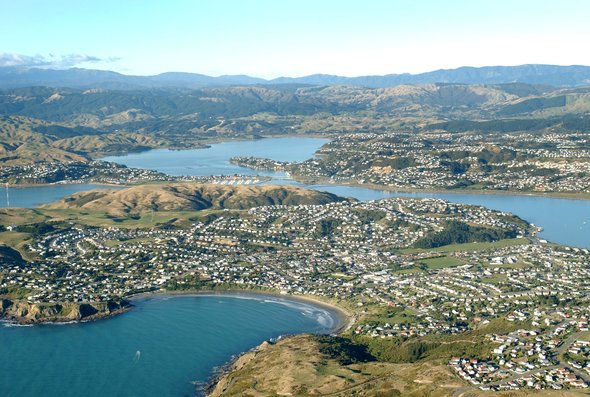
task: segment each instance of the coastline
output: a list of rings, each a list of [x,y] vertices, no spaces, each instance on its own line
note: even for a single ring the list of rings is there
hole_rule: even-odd
[[[324,185],[354,187],[396,193],[428,193],[451,194],[493,195],[502,196],[516,196],[537,197],[586,201],[590,200],[590,193],[547,192],[531,192],[507,190],[492,190],[480,189],[476,190],[464,189],[445,189],[398,187],[390,187],[392,186],[350,182],[337,182],[330,180],[323,179],[313,180],[299,179],[293,176],[292,180],[305,185],[311,186]]]
[[[326,325],[321,324],[326,330],[319,334],[335,334],[345,332],[354,322],[356,318],[347,309],[332,302],[327,302],[320,298],[311,296],[283,294],[272,291],[263,291],[236,289],[221,290],[208,290],[178,291],[170,291],[160,290],[135,294],[125,298],[127,305],[119,309],[108,312],[102,312],[80,319],[67,318],[62,319],[50,318],[31,321],[8,317],[0,319],[1,323],[6,323],[10,326],[58,325],[77,324],[105,319],[130,311],[143,301],[154,299],[170,297],[210,297],[214,296],[225,297],[245,297],[263,300],[270,299],[278,301],[295,302],[309,305],[322,310],[327,314],[333,323]],[[232,354],[223,365],[211,368],[210,373],[204,381],[195,381],[195,394],[199,396],[207,396],[216,386],[221,379],[232,371],[236,362],[249,353],[255,352],[267,345],[276,343],[277,341],[303,334],[308,334],[309,332],[292,334],[284,334],[272,339],[265,340],[250,349]]]
[[[82,310],[82,306],[92,306],[92,304],[88,303],[71,304],[74,311],[67,315],[60,316],[53,310],[56,306],[48,305],[30,306],[30,304],[3,298],[0,298],[0,321],[8,324],[25,326],[38,325],[58,325],[80,323],[92,322],[110,318],[130,311],[134,307],[128,300],[124,300],[110,307],[108,302],[103,308],[95,302],[94,306],[100,306],[92,308],[97,311],[90,314],[84,314]],[[30,312],[42,313],[47,308],[46,314],[39,317],[28,317]],[[13,303],[16,307],[16,313],[10,309]],[[6,301],[12,302],[5,306]],[[55,305],[62,307],[61,303]]]
[[[115,156],[123,156],[131,154],[136,154],[146,152],[152,150],[170,150],[174,151],[193,150],[208,149],[213,145],[230,142],[235,142],[254,141],[263,139],[282,138],[312,138],[333,140],[331,134],[314,133],[306,134],[288,133],[282,134],[278,133],[276,134],[253,135],[250,137],[220,137],[203,139],[197,146],[184,147],[170,146],[163,146],[147,147],[144,149],[128,151],[117,151],[105,153],[88,154],[89,158],[93,160],[102,160],[103,158]]]
[[[336,181],[328,179],[317,179],[291,176],[290,180],[307,185],[328,185],[356,187],[390,192],[411,193],[469,194],[480,195],[496,195],[519,196],[554,198],[577,200],[590,200],[590,192],[544,192],[509,190],[462,189],[423,188],[401,187],[394,187],[369,183],[362,183],[351,181]],[[158,149],[179,150],[189,150],[206,149],[215,144],[230,142],[252,141],[262,139],[301,138],[311,138],[333,140],[334,134],[327,133],[313,133],[305,134],[288,132],[284,134],[269,134],[259,135],[255,138],[242,137],[222,138],[212,138],[206,139],[197,146],[177,148],[173,147],[150,147],[137,151],[105,153],[100,153],[96,156],[89,154],[90,158],[94,160],[101,160],[106,157],[120,155],[145,152]],[[116,183],[81,181],[65,181],[50,183],[20,183],[11,185],[9,187],[20,188],[63,185],[88,184],[118,187],[131,185],[135,183]],[[162,180],[155,183],[168,183]]]
[[[272,343],[276,343],[277,341],[286,339],[295,335],[281,335],[274,341],[270,341],[266,340],[250,349],[234,355],[223,365],[213,368],[209,377],[205,382],[194,382],[196,395],[198,397],[209,397],[224,377],[231,374],[236,368],[237,363],[245,358],[246,355],[255,354],[265,346]]]
[[[252,295],[263,296],[305,303],[307,303],[324,308],[330,311],[331,315],[339,317],[337,326],[333,327],[330,334],[340,334],[352,328],[357,319],[357,316],[341,306],[309,295],[300,295],[282,294],[271,291],[260,292],[249,290],[230,290],[226,291],[202,290],[200,291],[165,292],[143,293],[128,299],[132,301],[135,299],[148,299],[160,296],[227,296]],[[266,340],[255,346],[247,350],[233,355],[225,364],[213,368],[209,377],[205,382],[193,382],[195,386],[195,392],[197,397],[209,397],[218,384],[226,376],[231,374],[236,368],[236,364],[247,356],[255,354],[269,344],[273,344],[279,341],[294,337],[302,334],[287,334],[280,336],[273,340]]]
[[[19,326],[76,324],[107,319],[127,312],[134,309],[138,303],[152,299],[171,297],[209,296],[230,297],[249,297],[263,299],[272,299],[295,302],[306,304],[325,310],[333,322],[325,334],[340,334],[350,329],[356,320],[356,316],[343,307],[314,296],[283,294],[273,291],[260,291],[244,289],[237,289],[217,290],[212,289],[208,290],[174,291],[159,290],[134,294],[124,298],[128,305],[116,311],[99,313],[83,319],[60,319],[50,318],[46,320],[29,321],[15,318],[2,318],[0,321]],[[276,339],[263,341],[259,344],[245,351],[235,353],[222,365],[211,369],[211,373],[206,380],[193,382],[195,386],[195,395],[200,396],[207,396],[214,390],[216,386],[224,377],[232,372],[237,361],[241,359],[246,355],[257,351],[263,346],[286,338],[293,337],[300,334],[289,334],[285,335],[279,335]]]
[[[318,298],[305,295],[282,294],[269,290],[263,290],[259,291],[247,289],[221,289],[217,290],[211,289],[205,289],[201,290],[173,291],[160,290],[151,292],[144,292],[127,296],[125,299],[129,301],[133,307],[133,302],[162,297],[189,296],[225,296],[229,297],[244,296],[255,296],[287,300],[303,303],[307,303],[321,308],[328,311],[336,324],[330,329],[330,333],[334,334],[338,334],[350,329],[356,320],[356,316],[341,306]]]
[[[127,183],[123,183],[119,184],[115,183],[100,182],[84,181],[64,181],[66,182],[59,181],[61,182],[45,183],[25,183],[9,184],[7,188],[14,189],[22,189],[40,187],[62,186],[75,185],[91,185],[104,186],[116,188],[122,188],[130,185]]]
[[[441,189],[427,188],[393,187],[384,185],[339,181],[338,182],[327,179],[308,179],[293,177],[289,179],[307,187],[321,185],[351,187],[396,193],[416,193],[457,194],[480,195],[505,196],[519,196],[561,199],[583,201],[590,201],[590,193],[550,192],[536,192],[505,190],[467,189]],[[42,183],[21,183],[8,185],[12,189],[56,186],[79,185],[86,185],[84,184],[117,188],[123,188],[139,184],[144,184],[148,185],[153,184],[182,183],[191,181],[166,182],[168,181],[150,181],[142,183],[115,183],[84,181],[70,181],[66,182]],[[266,184],[273,184],[274,178],[266,181]],[[260,179],[269,177],[260,175]]]
[[[334,334],[342,333],[351,328],[357,318],[346,309],[338,305],[318,298],[305,295],[300,295],[282,294],[272,291],[260,291],[245,289],[221,289],[217,290],[213,289],[205,289],[203,290],[171,291],[161,290],[150,292],[143,292],[127,296],[123,300],[128,303],[122,307],[112,311],[99,312],[92,315],[80,318],[76,318],[58,317],[54,316],[32,320],[25,317],[10,315],[0,315],[0,321],[12,324],[21,325],[42,325],[76,323],[80,323],[104,320],[133,310],[135,306],[134,302],[138,302],[149,299],[182,296],[222,296],[233,297],[246,296],[279,299],[309,304],[323,309],[327,311],[335,324],[330,328],[329,333]]]

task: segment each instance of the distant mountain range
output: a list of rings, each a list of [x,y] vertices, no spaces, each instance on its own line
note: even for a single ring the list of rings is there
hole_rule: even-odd
[[[590,85],[590,66],[565,66],[531,64],[516,66],[462,67],[455,69],[444,69],[418,74],[390,74],[382,76],[370,76],[346,77],[333,75],[317,74],[298,78],[284,77],[268,80],[242,75],[234,75],[214,77],[200,74],[171,72],[152,76],[138,76],[126,75],[115,72],[75,68],[63,70],[16,67],[0,67],[0,88],[12,88],[34,86],[118,89],[125,90],[155,88],[178,88],[191,89],[218,86],[253,85],[278,85],[283,84],[306,85],[345,85],[375,88],[382,88],[408,84],[449,83],[470,84],[483,84],[522,83],[548,85],[559,87],[570,87]]]

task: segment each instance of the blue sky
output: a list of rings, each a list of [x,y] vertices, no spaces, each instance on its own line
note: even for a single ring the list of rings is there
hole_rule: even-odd
[[[42,0],[0,0],[0,65],[36,65],[50,67],[79,67],[114,70],[127,74],[147,75],[170,71],[185,71],[212,75],[231,74],[247,74],[260,77],[295,76],[322,73],[350,76],[409,72],[414,73],[461,66],[514,65],[527,63],[574,64],[590,64],[590,53],[587,48],[590,37],[590,1],[586,0],[388,0],[312,0]]]

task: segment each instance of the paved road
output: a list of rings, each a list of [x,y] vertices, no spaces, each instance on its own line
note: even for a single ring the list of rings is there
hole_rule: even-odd
[[[562,346],[557,350],[557,358],[558,362],[563,362],[563,355],[566,351],[581,335],[586,332],[576,332],[566,339]],[[568,363],[562,363],[572,370],[575,374],[586,382],[590,384],[590,378],[587,373],[581,371],[566,364]]]
[[[498,381],[482,384],[483,385],[492,387],[507,383],[518,379],[526,376],[533,375],[546,370],[550,370],[562,367],[562,365],[557,364],[555,365],[547,366],[524,372],[515,374],[507,378],[504,378]],[[464,392],[470,391],[477,390],[478,387],[472,386],[467,386],[456,390],[451,397],[457,397],[461,396]]]
[[[567,349],[585,332],[575,332],[566,339],[559,348],[556,349],[554,353],[554,357],[557,364],[528,371],[511,376],[495,382],[484,384],[487,386],[494,387],[527,376],[533,375],[543,371],[550,370],[562,367],[569,367],[574,373],[585,381],[590,383],[588,375],[570,366],[563,362],[563,356]],[[473,386],[466,386],[455,390],[451,397],[459,397],[468,392],[477,390],[477,387]],[[557,326],[556,328],[564,324],[562,323]]]

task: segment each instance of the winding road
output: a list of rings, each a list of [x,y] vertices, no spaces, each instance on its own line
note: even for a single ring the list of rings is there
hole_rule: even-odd
[[[498,386],[505,383],[519,379],[526,376],[534,375],[543,371],[566,367],[569,369],[586,382],[590,384],[590,379],[588,375],[564,362],[563,356],[567,350],[584,332],[573,332],[554,352],[553,357],[557,363],[554,365],[543,367],[521,373],[515,374],[513,376],[494,382],[484,384],[491,387]],[[454,391],[451,397],[460,397],[468,392],[477,390],[477,387],[473,386],[464,386]],[[560,323],[556,328],[564,324],[565,323]]]

